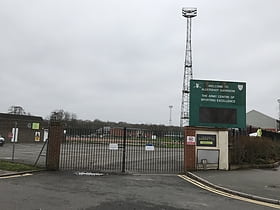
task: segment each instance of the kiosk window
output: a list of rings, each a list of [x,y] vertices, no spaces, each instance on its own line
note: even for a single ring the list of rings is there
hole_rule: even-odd
[[[216,135],[199,134],[197,134],[197,135],[197,146],[215,147],[216,147],[217,143],[216,145]]]

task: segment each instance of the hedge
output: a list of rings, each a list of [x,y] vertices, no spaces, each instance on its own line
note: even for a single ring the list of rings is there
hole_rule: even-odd
[[[243,136],[239,136],[239,138],[230,141],[233,143],[229,151],[230,153],[230,164],[262,164],[273,163],[279,161],[280,161],[280,141],[274,141],[269,138],[263,137],[255,137]]]

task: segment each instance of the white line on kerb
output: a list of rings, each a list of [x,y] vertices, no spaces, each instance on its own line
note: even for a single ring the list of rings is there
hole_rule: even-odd
[[[5,179],[14,178],[21,177],[30,176],[33,174],[29,173],[25,173],[25,174],[16,175],[6,176],[0,177],[0,179]]]
[[[239,200],[256,204],[273,208],[278,209],[280,209],[280,205],[268,203],[261,201],[259,201],[247,198],[242,197],[228,193],[218,190],[203,184],[195,180],[190,178],[185,175],[179,175],[177,176],[203,189],[220,195],[231,198]]]

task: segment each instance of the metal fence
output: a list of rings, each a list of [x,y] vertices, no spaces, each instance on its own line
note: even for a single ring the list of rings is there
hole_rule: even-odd
[[[248,135],[248,134],[247,130],[240,130],[230,129],[229,132],[229,164],[232,165],[236,164],[240,164],[243,162],[243,158],[242,151],[243,151],[242,146],[242,139],[245,135],[246,138]]]
[[[123,128],[106,128],[96,130],[84,129],[66,129],[61,147],[60,160],[60,170],[67,170],[99,171],[122,172],[151,173],[179,173],[183,171],[183,155],[184,157],[183,133],[180,129],[171,131],[151,131],[143,129]]]
[[[0,160],[4,160],[31,165],[35,165],[41,167],[45,167],[46,165],[46,148],[43,143],[12,143],[8,142],[2,147],[0,147]]]
[[[250,164],[254,163],[255,164],[268,163],[265,161],[270,161],[274,160],[276,161],[279,159],[280,143],[279,139],[277,137],[277,133],[275,133],[263,130],[263,134],[262,137],[258,137],[250,136],[248,135],[253,131],[249,130],[237,130],[233,129],[229,131],[229,161],[230,165],[235,165]]]

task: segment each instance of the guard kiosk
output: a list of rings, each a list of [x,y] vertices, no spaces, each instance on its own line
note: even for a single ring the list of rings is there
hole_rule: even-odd
[[[185,169],[186,171],[191,170],[203,170],[210,169],[227,170],[229,169],[228,156],[228,130],[224,128],[220,129],[218,128],[196,127],[185,127],[185,137],[184,135],[185,140],[184,153]]]

